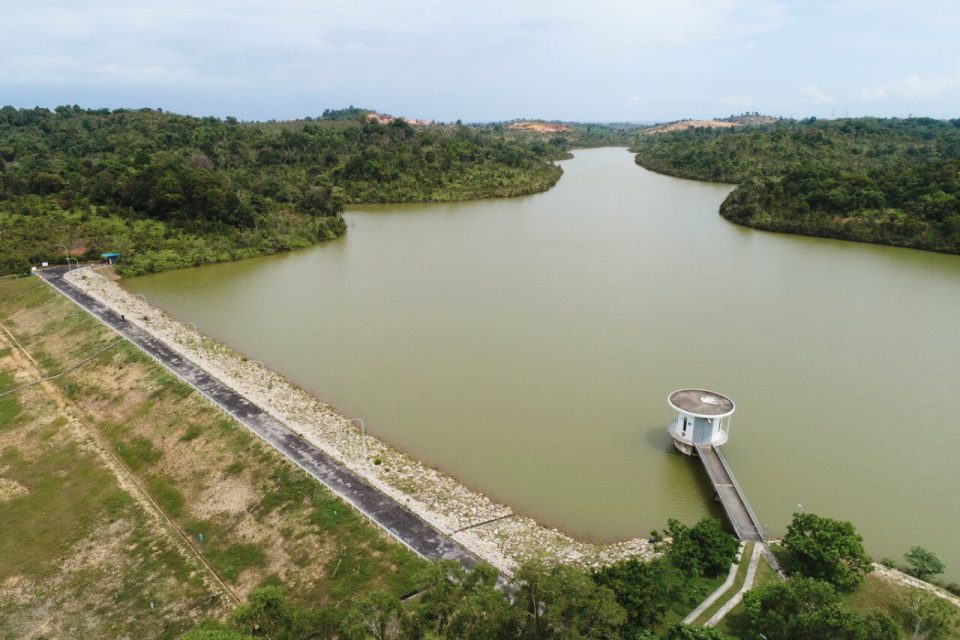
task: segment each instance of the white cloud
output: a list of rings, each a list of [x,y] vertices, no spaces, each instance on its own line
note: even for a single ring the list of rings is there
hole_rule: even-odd
[[[800,90],[801,96],[804,102],[815,104],[831,104],[834,102],[834,98],[826,93],[816,85],[812,84],[804,85]]]
[[[915,73],[904,80],[901,85],[903,90],[910,95],[925,97],[939,96],[946,91],[960,86],[960,77],[956,76],[938,76],[930,78],[922,78]]]
[[[419,3],[377,0],[261,0],[168,0],[164,2],[105,0],[15,0],[5,3],[0,33],[6,51],[24,53],[30,65],[14,64],[11,55],[0,57],[0,70],[7,79],[35,73],[56,77],[62,67],[61,56],[73,56],[78,63],[71,77],[80,82],[96,77],[104,64],[175,71],[189,67],[202,77],[230,74],[263,81],[263,74],[293,75],[289,69],[331,73],[327,66],[343,57],[363,57],[379,65],[400,64],[404,58],[434,56],[459,59],[536,51],[562,43],[597,53],[608,47],[647,48],[658,46],[684,46],[719,40],[732,41],[779,27],[785,22],[786,9],[774,0],[596,0],[587,7],[579,0],[558,0],[551,4],[498,0],[477,4],[428,0]]]
[[[894,82],[879,84],[869,88],[862,89],[857,92],[857,97],[865,101],[893,98],[901,99],[936,98],[951,94],[960,90],[960,63],[958,63],[956,71],[952,74],[945,74],[927,77],[923,77],[917,74],[913,74]]]

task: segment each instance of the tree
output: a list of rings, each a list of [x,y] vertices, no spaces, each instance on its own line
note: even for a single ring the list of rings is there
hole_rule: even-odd
[[[252,635],[266,636],[272,640],[294,640],[307,634],[309,624],[304,613],[288,603],[284,588],[276,586],[267,586],[254,589],[249,595],[247,604],[239,605],[230,618],[234,626],[240,629],[249,629]]]
[[[802,618],[808,618],[812,613],[834,604],[839,600],[833,587],[828,583],[806,578],[800,577],[747,592],[743,600],[748,627],[755,637],[765,635],[769,638],[795,638],[782,632],[791,629]]]
[[[498,577],[496,570],[486,565],[480,565],[468,575],[463,584],[463,595],[447,626],[448,638],[469,638],[473,640],[496,640],[517,627],[514,612],[511,608],[507,596],[495,588]]]
[[[586,573],[563,564],[548,568],[537,562],[524,564],[514,575],[520,589],[516,595],[517,604],[523,612],[520,622],[520,635],[525,638],[536,639],[570,638],[585,639],[619,639],[619,629],[626,620],[626,613],[618,603],[611,589],[597,585]]]
[[[795,513],[782,544],[790,552],[790,568],[810,577],[825,580],[841,589],[850,590],[862,582],[862,573],[872,570],[871,560],[864,551],[861,537],[850,522],[840,521],[810,513]]]
[[[755,639],[765,637],[769,640],[895,640],[900,636],[893,621],[880,612],[873,612],[863,618],[844,606],[833,587],[828,583],[804,577],[795,577],[786,582],[771,585],[746,593],[744,597],[746,632],[748,638]]]
[[[705,575],[712,577],[728,571],[729,567],[735,560],[739,545],[738,541],[725,530],[720,520],[713,518],[705,518],[696,524],[690,531],[690,535],[700,550],[700,560],[701,572]]]
[[[943,563],[934,553],[919,546],[914,546],[903,556],[910,566],[908,573],[922,580],[925,580],[944,571],[945,567]]]
[[[712,577],[727,571],[736,556],[738,543],[723,527],[718,519],[706,518],[697,523],[692,529],[675,520],[669,520],[667,533],[672,539],[668,554],[671,562],[684,573],[691,576],[704,575]]]
[[[960,625],[960,614],[956,606],[933,594],[919,589],[913,589],[905,596],[902,602],[902,608],[905,622],[914,640],[935,640],[946,637]]]
[[[341,627],[342,637],[348,640],[400,640],[403,636],[402,632],[403,618],[403,609],[399,599],[379,591],[375,591],[368,594],[360,599],[347,613]]]
[[[668,628],[666,632],[663,636],[663,640],[735,640],[737,639],[711,627],[696,627],[683,624],[675,624]]]
[[[669,606],[669,586],[666,566],[664,560],[656,560],[648,562],[634,558],[602,568],[594,573],[593,577],[597,584],[609,588],[615,595],[618,604],[627,611],[627,629],[638,630],[653,627],[661,622]]]
[[[895,621],[886,614],[878,609],[874,609],[867,614],[864,620],[865,640],[900,640],[901,636],[900,628]]]
[[[413,615],[413,625],[417,633],[447,638],[469,638],[479,640],[494,640],[502,636],[512,623],[513,615],[507,595],[496,589],[497,571],[487,565],[481,565],[469,573],[465,573],[460,563],[449,561],[431,564],[427,571],[427,586],[424,592],[418,599]]]

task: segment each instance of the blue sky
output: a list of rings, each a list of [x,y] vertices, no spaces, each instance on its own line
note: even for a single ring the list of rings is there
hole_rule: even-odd
[[[854,115],[960,117],[960,0],[789,2],[761,0],[588,0],[443,2],[348,0],[167,0],[160,2],[89,0],[1,0],[0,104],[156,107],[184,113],[263,119],[317,115],[325,108],[353,104],[426,119],[480,121],[533,117],[601,121],[644,121],[717,116],[748,110],[793,117]]]

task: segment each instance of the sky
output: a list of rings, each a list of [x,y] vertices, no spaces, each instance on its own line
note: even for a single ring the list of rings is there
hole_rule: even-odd
[[[23,107],[75,104],[88,108],[149,107],[197,115],[234,116],[244,120],[285,119],[319,115],[325,109],[355,105],[427,120],[479,122],[524,118],[642,122],[714,117],[749,111],[793,117],[902,116],[960,117],[960,0],[892,2],[886,0],[790,1],[760,0],[500,0],[467,2],[359,0],[168,0],[161,2],[96,0],[0,0],[0,105]]]

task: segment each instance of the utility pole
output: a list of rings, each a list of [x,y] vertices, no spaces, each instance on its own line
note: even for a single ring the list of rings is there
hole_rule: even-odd
[[[187,322],[194,328],[196,346],[198,353],[201,350],[200,337],[197,327],[194,322]]]
[[[68,266],[68,270],[72,270],[70,259],[69,251],[66,245],[57,245],[58,247],[62,247],[65,253],[65,256],[67,260]]]
[[[365,424],[363,420],[359,418],[353,418],[348,421],[353,422],[359,422],[361,429],[361,439],[363,458],[365,464],[367,462],[368,456],[367,448],[365,438]]]

